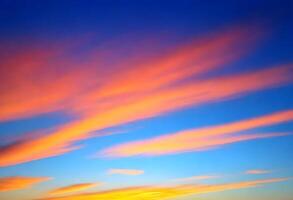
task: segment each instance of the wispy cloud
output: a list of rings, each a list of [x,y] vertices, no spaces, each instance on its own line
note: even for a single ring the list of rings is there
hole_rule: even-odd
[[[273,179],[268,179],[258,180],[243,182],[238,182],[222,184],[206,185],[179,185],[171,187],[153,186],[147,186],[127,188],[118,189],[114,190],[110,190],[93,193],[88,193],[84,194],[74,195],[52,198],[47,198],[53,200],[77,200],[81,199],[94,200],[102,200],[106,199],[117,200],[131,200],[152,199],[161,200],[170,199],[178,197],[201,194],[205,193],[218,192],[230,190],[235,190],[260,186],[271,183],[286,181],[288,178],[277,178]]]
[[[68,44],[61,43],[57,46],[44,47],[30,44],[26,46],[18,46],[17,50],[9,52],[8,56],[2,56],[0,63],[1,65],[0,78],[3,84],[0,88],[0,121],[5,121],[29,117],[45,113],[64,110],[69,102],[71,101],[72,97],[81,93],[91,81],[87,79],[97,70],[93,68],[88,68],[85,70],[77,66],[78,64],[71,58],[67,56],[68,52]],[[4,53],[0,52],[0,56]],[[63,56],[63,60],[59,58]],[[63,66],[61,70],[60,66]]]
[[[272,172],[270,170],[258,169],[253,169],[245,171],[245,174],[267,174]]]
[[[135,121],[157,116],[188,107],[238,97],[256,91],[281,85],[290,82],[292,65],[277,66],[268,69],[209,78],[198,78],[202,75],[215,70],[239,58],[248,48],[238,48],[242,45],[251,42],[249,33],[243,29],[232,29],[232,30],[216,34],[212,37],[203,37],[187,44],[180,45],[173,50],[164,53],[160,52],[154,57],[144,57],[143,52],[138,52],[135,61],[126,59],[119,60],[118,65],[113,67],[118,73],[101,69],[105,63],[95,50],[88,57],[87,62],[78,62],[70,56],[60,61],[60,51],[56,54],[50,54],[44,58],[35,54],[18,58],[16,64],[11,61],[7,68],[12,78],[3,78],[6,87],[1,88],[0,119],[4,120],[30,116],[53,111],[60,111],[75,116],[76,120],[49,130],[44,130],[45,134],[39,137],[25,139],[8,145],[0,149],[0,166],[3,167],[63,154],[79,148],[73,144],[78,140],[88,139],[91,132]],[[245,138],[239,136],[232,138],[218,138],[229,143],[246,139],[260,138],[264,135],[250,135]],[[62,64],[67,67],[60,71],[58,66]],[[31,95],[27,95],[27,91],[32,91]],[[61,55],[67,54],[61,51]],[[10,88],[18,88],[14,90]]]
[[[132,56],[137,58],[136,63],[130,59],[119,59],[117,63],[113,68],[113,71],[107,72],[103,68],[112,55],[106,55],[105,50],[97,48],[92,49],[84,58],[77,59],[73,53],[77,48],[82,48],[82,44],[74,45],[67,43],[79,43],[71,41],[53,45],[36,45],[28,44],[14,48],[7,43],[7,49],[14,49],[10,51],[0,51],[1,59],[1,71],[0,76],[1,80],[4,84],[0,87],[1,95],[0,108],[0,120],[9,120],[32,116],[53,111],[61,111],[65,109],[68,112],[75,110],[84,113],[86,109],[90,109],[102,103],[103,105],[108,104],[105,100],[112,100],[109,105],[113,104],[113,97],[120,97],[153,90],[184,79],[193,75],[200,74],[219,67],[220,65],[239,57],[235,48],[236,44],[242,43],[241,40],[248,40],[246,34],[238,30],[234,30],[221,33],[215,37],[199,38],[189,44],[178,45],[174,50],[166,52],[158,52],[155,57],[144,56],[144,51],[136,53]],[[142,81],[140,85],[136,84],[138,80]],[[119,69],[119,74],[112,72]],[[30,95],[27,95],[27,91],[30,91]],[[90,103],[89,106],[85,103]]]
[[[196,84],[176,86],[175,88],[170,88],[153,93],[153,94],[141,97],[135,100],[131,100],[122,104],[115,105],[94,114],[89,115],[85,118],[60,127],[55,132],[32,140],[26,140],[1,148],[0,166],[8,166],[43,158],[59,155],[73,150],[80,147],[71,145],[76,141],[89,138],[87,134],[93,131],[125,123],[150,117],[188,106],[201,104],[213,101],[221,100],[267,87],[274,86],[278,83],[287,80],[288,68],[278,68],[252,73],[236,75],[200,82]],[[270,135],[250,135],[243,138],[240,136],[232,138],[222,138],[228,143],[244,140],[265,137]],[[271,77],[264,80],[261,77]]]
[[[174,181],[178,182],[176,181],[183,182],[198,181],[213,179],[216,179],[222,177],[219,175],[203,175],[199,176],[195,176],[183,178],[175,179],[174,180]]]
[[[4,177],[0,178],[0,192],[25,189],[32,187],[32,186],[42,182],[47,181],[51,179],[50,177],[32,177],[16,176],[12,176],[10,177]]]
[[[109,169],[108,172],[109,175],[117,174],[124,175],[135,176],[144,174],[144,170],[132,169]]]
[[[49,195],[58,195],[66,193],[70,193],[83,191],[88,189],[91,188],[95,187],[102,184],[103,183],[82,183],[80,184],[76,184],[63,187],[57,188],[48,192]]]
[[[293,110],[284,111],[250,119],[226,124],[189,130],[165,135],[149,139],[127,143],[111,147],[101,152],[101,155],[112,157],[125,157],[138,155],[145,156],[149,156],[180,153],[182,152],[201,151],[220,147],[227,144],[254,139],[267,138],[279,136],[288,135],[287,133],[275,133],[253,134],[239,134],[239,132],[248,130],[260,127],[273,125],[286,122],[293,121]]]

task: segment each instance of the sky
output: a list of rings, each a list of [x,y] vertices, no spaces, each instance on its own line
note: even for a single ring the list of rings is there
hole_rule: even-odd
[[[234,200],[255,199],[260,200],[293,199],[293,162],[292,158],[293,130],[293,84],[292,39],[293,31],[292,0],[224,0],[220,1],[178,0],[109,0],[89,1],[85,0],[17,1],[0,0],[0,200],[106,200]]]

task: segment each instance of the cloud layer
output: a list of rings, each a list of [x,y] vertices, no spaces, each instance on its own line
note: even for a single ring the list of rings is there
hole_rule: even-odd
[[[50,177],[31,177],[17,176],[13,176],[11,177],[4,177],[0,178],[0,192],[25,189],[32,187],[32,186],[42,182],[47,181],[51,179]]]
[[[218,192],[230,190],[235,190],[260,186],[271,183],[278,182],[286,181],[288,178],[277,178],[273,179],[267,179],[250,181],[242,182],[238,182],[222,184],[208,185],[180,185],[171,187],[155,186],[147,186],[117,189],[115,190],[102,191],[100,192],[75,195],[61,197],[51,198],[47,199],[54,200],[103,200],[107,199],[116,200],[140,200],[144,199],[149,200],[153,199],[157,200],[170,199],[177,197],[187,196],[213,192]]]
[[[101,155],[109,157],[115,157],[144,156],[153,156],[186,152],[207,150],[220,147],[224,145],[242,141],[288,135],[287,133],[272,133],[254,134],[256,133],[248,134],[239,134],[239,132],[257,128],[267,126],[293,121],[293,110],[284,111],[250,119],[226,124],[182,131],[153,138],[139,141],[131,142],[111,147],[101,152]]]
[[[63,187],[58,188],[50,191],[47,193],[50,195],[58,195],[66,193],[70,193],[82,191],[90,188],[95,187],[101,184],[102,183],[82,183],[80,184],[75,184]]]
[[[131,169],[110,169],[109,171],[108,169],[108,174],[110,175],[117,174],[124,175],[135,176],[144,174],[144,171],[143,170]]]
[[[28,137],[14,142],[0,148],[0,167],[9,166],[49,157],[60,155],[81,148],[74,143],[89,138],[91,133],[95,131],[160,115],[181,109],[202,104],[234,98],[253,92],[282,85],[291,81],[292,69],[292,64],[276,66],[270,68],[247,72],[241,72],[213,77],[207,75],[240,58],[251,48],[251,44],[257,39],[244,28],[237,28],[196,39],[186,44],[181,44],[168,51],[156,52],[155,56],[148,56],[144,51],[138,52],[129,59],[125,58],[112,61],[104,49],[92,49],[85,58],[76,58],[70,49],[79,45],[63,45],[49,49],[43,49],[39,47],[27,50],[26,47],[11,54],[2,61],[4,67],[0,76],[4,83],[0,89],[0,120],[4,121],[34,116],[50,112],[62,112],[71,115],[75,120],[60,126],[40,131],[41,135],[34,138]],[[266,137],[262,135],[249,135],[226,138],[219,138],[212,146],[219,144],[251,139]],[[109,61],[112,67],[108,69]],[[29,90],[31,95],[26,95]]]
[[[272,171],[260,169],[250,169],[252,170],[248,170],[244,173],[249,174],[267,174],[271,172]]]

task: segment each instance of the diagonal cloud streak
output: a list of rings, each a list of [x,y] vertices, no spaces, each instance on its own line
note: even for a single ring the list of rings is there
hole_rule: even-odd
[[[95,187],[101,184],[102,183],[79,183],[81,184],[76,184],[63,187],[57,188],[48,192],[49,195],[58,195],[66,193],[70,193],[83,191],[88,189],[91,188]]]
[[[108,172],[109,175],[117,174],[122,175],[135,176],[144,174],[144,171],[143,170],[133,169],[109,169]]]
[[[272,172],[268,170],[258,169],[252,169],[250,170],[245,171],[245,174],[257,175],[262,174],[267,174]]]
[[[121,61],[118,66],[113,67],[120,73],[100,69],[106,62],[100,59],[99,53],[93,51],[92,55],[88,56],[87,61],[78,62],[70,57],[60,61],[59,54],[66,55],[62,50],[38,57],[36,53],[37,60],[30,55],[18,58],[16,64],[8,59],[7,69],[13,78],[7,78],[3,77],[8,87],[1,87],[0,116],[2,120],[16,119],[54,111],[62,111],[78,118],[73,121],[50,130],[43,130],[48,133],[38,137],[21,140],[0,148],[0,167],[9,166],[49,157],[60,155],[81,148],[74,143],[91,137],[91,132],[164,114],[181,109],[202,104],[234,98],[253,92],[282,85],[291,81],[292,64],[277,66],[267,69],[250,72],[225,75],[220,77],[202,78],[202,75],[217,69],[238,59],[246,51],[239,47],[252,41],[251,36],[245,29],[235,29],[221,33],[215,36],[201,38],[189,44],[181,45],[176,49],[152,58],[146,58],[142,55],[137,55],[139,61],[133,62],[126,59]],[[250,135],[248,136],[237,136],[226,138],[220,138],[211,146],[216,146],[224,141],[228,143],[249,139],[263,138],[263,135]],[[64,67],[64,70],[58,71],[60,64],[71,67]],[[28,98],[27,91],[33,91]],[[51,69],[47,73],[46,68]],[[12,74],[15,69],[16,74]]]
[[[0,180],[0,192],[25,189],[32,187],[32,186],[42,182],[47,181],[51,179],[50,177],[31,177],[17,176],[13,176],[11,177],[1,177]]]
[[[143,199],[148,200],[165,200],[174,198],[179,197],[202,194],[205,193],[218,192],[232,190],[236,190],[240,189],[256,187],[271,183],[280,182],[288,180],[287,178],[277,178],[273,179],[267,179],[257,180],[242,182],[228,183],[224,184],[204,185],[179,185],[171,187],[153,186],[147,186],[127,188],[97,192],[95,193],[89,193],[52,198],[46,198],[46,200],[103,200],[107,199],[116,200],[139,200]]]
[[[101,155],[109,157],[115,157],[144,156],[153,156],[186,152],[207,150],[220,147],[227,144],[254,139],[267,138],[288,135],[287,133],[277,133],[255,134],[238,134],[239,132],[266,126],[269,126],[287,122],[293,121],[293,110],[288,110],[255,118],[227,124],[208,127],[183,131],[175,133],[144,140],[126,143],[108,148],[101,152]]]

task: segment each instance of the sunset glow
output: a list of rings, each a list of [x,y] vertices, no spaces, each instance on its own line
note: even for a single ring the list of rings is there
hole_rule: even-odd
[[[7,200],[202,200],[242,200],[246,199],[265,200],[290,200],[293,195],[293,164],[291,156],[293,137],[293,93],[292,26],[292,13],[289,0],[198,1],[194,0],[154,1],[115,0],[105,1],[34,1],[0,1],[1,14],[0,29],[0,200]]]

